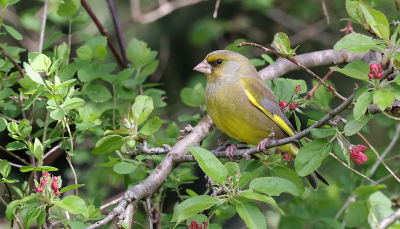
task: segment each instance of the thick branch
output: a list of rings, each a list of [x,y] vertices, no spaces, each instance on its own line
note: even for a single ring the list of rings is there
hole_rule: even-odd
[[[175,144],[171,151],[167,154],[163,160],[154,170],[149,176],[146,180],[139,184],[126,191],[124,196],[118,206],[111,211],[105,218],[86,228],[89,229],[97,228],[100,226],[104,225],[113,219],[117,216],[124,213],[125,209],[130,202],[134,200],[138,200],[143,199],[155,192],[161,184],[165,181],[176,166],[178,162],[175,162],[175,159],[187,154],[189,151],[187,147],[190,146],[198,146],[199,144],[215,127],[211,120],[209,116],[207,116],[183,139]]]
[[[297,61],[308,68],[325,65],[335,65],[343,63],[348,63],[352,61],[362,59],[365,53],[351,53],[346,50],[338,51],[331,49],[332,50],[327,50],[298,55],[294,56]],[[286,59],[280,58],[273,64],[259,71],[260,76],[265,80],[273,80],[291,71],[300,70],[303,69]]]

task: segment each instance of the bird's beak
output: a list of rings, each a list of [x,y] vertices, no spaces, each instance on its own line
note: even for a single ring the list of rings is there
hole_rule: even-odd
[[[196,66],[193,70],[194,70],[207,74],[211,74],[212,66],[205,60],[204,60]]]

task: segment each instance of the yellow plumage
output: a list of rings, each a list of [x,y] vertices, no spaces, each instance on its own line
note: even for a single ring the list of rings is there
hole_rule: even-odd
[[[205,60],[195,67],[195,70],[205,73],[207,77],[207,83],[205,96],[205,100],[208,113],[214,122],[223,132],[232,137],[239,140],[253,145],[257,145],[264,139],[269,137],[270,130],[274,131],[276,140],[294,135],[294,129],[285,115],[280,108],[273,92],[262,80],[257,71],[249,60],[242,55],[231,51],[223,50],[219,50],[211,53],[206,56]],[[277,147],[282,151],[289,154],[293,158],[295,158],[301,145],[297,145],[293,143]],[[324,183],[328,182],[317,172],[306,176],[314,188],[318,188],[317,178],[321,179]]]

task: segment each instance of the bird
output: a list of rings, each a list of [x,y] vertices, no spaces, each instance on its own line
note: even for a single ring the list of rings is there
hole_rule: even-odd
[[[193,70],[205,73],[207,80],[205,91],[205,102],[208,114],[219,129],[230,137],[246,143],[258,146],[258,150],[263,150],[272,130],[276,139],[282,139],[294,135],[295,131],[290,122],[280,107],[273,92],[265,82],[261,78],[256,69],[248,58],[238,53],[227,50],[219,50],[209,53]],[[290,155],[294,160],[302,146],[300,142],[296,142],[276,147],[282,151]],[[316,169],[314,172],[306,176],[312,187],[316,190],[318,189],[318,179],[329,186],[328,182]],[[230,153],[227,148],[227,156]]]

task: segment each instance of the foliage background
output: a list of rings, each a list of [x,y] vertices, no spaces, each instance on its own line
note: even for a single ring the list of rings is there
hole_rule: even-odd
[[[118,0],[116,4],[127,44],[133,38],[145,41],[152,50],[158,50],[160,63],[158,69],[146,82],[163,84],[157,87],[166,91],[165,102],[169,105],[155,111],[164,120],[176,121],[181,129],[189,122],[178,122],[178,116],[185,114],[193,115],[201,112],[199,107],[188,107],[181,101],[180,92],[183,87],[192,87],[199,82],[205,83],[204,75],[192,71],[193,67],[202,60],[211,51],[223,48],[240,38],[269,47],[275,33],[283,32],[288,35],[293,47],[300,45],[296,54],[329,49],[345,34],[339,30],[347,26],[347,21],[339,21],[343,18],[349,18],[343,1],[325,1],[329,19],[329,25],[320,0],[295,0],[287,1],[257,0],[251,1],[225,0],[220,3],[217,20],[212,18],[215,1],[205,1],[175,10],[170,14],[150,23],[140,24],[140,16],[134,20],[131,6],[135,1]],[[319,217],[331,217],[335,215],[362,181],[359,176],[344,167],[332,157],[327,157],[319,171],[331,182],[331,187],[322,187],[316,192],[309,188],[299,197],[283,194],[276,200],[284,210],[290,212],[284,219],[277,212],[266,205],[259,205],[265,211],[269,228],[291,228],[306,218],[311,222]],[[98,165],[107,161],[107,156],[100,157],[89,153],[94,146],[93,141],[87,140],[78,146],[79,152],[72,160],[80,183],[87,184],[80,190],[80,197],[92,203],[99,194],[103,198],[103,202],[121,195],[124,190],[123,182],[114,183],[109,170]],[[12,25],[23,35],[24,39],[18,42],[9,35],[3,36],[1,43],[22,47],[28,51],[36,51],[38,45],[43,1],[29,1],[25,0],[8,9],[4,22]],[[396,122],[379,113],[364,130],[365,135],[379,152],[384,150],[394,134],[394,126]],[[56,12],[57,0],[51,0],[48,19],[46,26],[46,38],[59,30],[68,35],[68,19],[59,17]],[[114,29],[106,1],[93,0],[88,2],[117,45]],[[55,175],[62,175],[65,184],[73,184],[72,174],[66,162],[64,153],[60,150],[45,160],[44,165],[51,165],[60,169]],[[348,96],[356,81],[335,71],[329,79],[339,93]],[[389,21],[398,18],[399,13],[394,6],[394,1],[376,0],[374,8],[384,12]],[[73,24],[72,31],[82,31],[91,36],[99,36],[98,29],[82,9],[84,24]],[[178,198],[175,192],[167,191],[164,207],[165,212],[171,213]],[[244,223],[238,216],[231,220],[218,219],[224,228],[245,228]],[[295,79],[304,79],[310,89],[312,85],[311,76],[304,71],[287,73],[284,77]],[[388,187],[384,192],[389,196],[397,197],[399,185],[393,177],[385,181]],[[198,193],[204,193],[206,189],[204,180],[200,179],[191,184],[182,185],[183,190],[189,188]],[[158,8],[157,0],[140,1],[140,11],[144,14]],[[364,165],[354,167],[365,175],[376,159],[373,153],[367,151],[369,161]],[[82,37],[75,33],[72,37],[72,56],[83,43]],[[218,129],[206,148],[216,148],[218,138],[228,139]],[[248,57],[259,57],[263,53],[255,48],[248,48],[244,51]],[[371,179],[377,180],[387,175],[387,171],[381,165]],[[0,204],[0,227],[6,228],[8,223],[4,216],[5,208]],[[0,145],[6,146],[11,140],[4,131],[0,133]],[[325,75],[329,70],[328,66],[311,69],[319,76]],[[322,117],[323,113],[311,108],[307,114],[312,118]],[[16,177],[22,174],[13,167],[13,177],[24,181],[28,177]],[[193,163],[194,176],[203,177],[201,170]],[[139,222],[145,222],[146,214],[142,209],[141,213],[136,217]],[[1,151],[1,159],[16,162],[12,157]],[[357,135],[349,139],[354,145],[362,142]],[[328,105],[332,108],[340,103],[336,100],[330,101],[327,97]],[[324,226],[312,223],[305,228],[324,228]],[[360,26],[354,25],[354,31],[366,34]],[[337,144],[334,148],[334,153],[343,158]],[[44,119],[45,113],[37,112],[34,117]],[[110,52],[105,62],[115,62]],[[21,52],[21,60],[27,60],[27,52]],[[304,127],[307,121],[305,116],[300,116]],[[386,162],[390,165],[398,163],[397,159]],[[0,196],[4,195],[5,189],[0,185]],[[161,132],[165,131],[167,124],[162,127]],[[40,128],[34,125],[34,133]],[[59,42],[67,40],[65,35]],[[47,48],[44,53],[53,51]],[[324,93],[322,88],[318,93]],[[343,117],[351,114],[347,112]],[[379,134],[375,130],[379,128]]]

